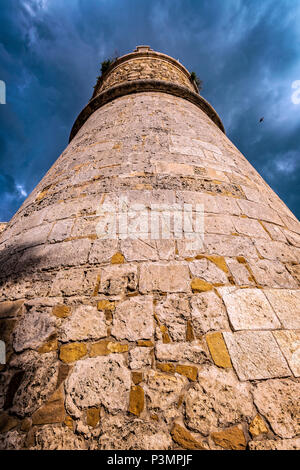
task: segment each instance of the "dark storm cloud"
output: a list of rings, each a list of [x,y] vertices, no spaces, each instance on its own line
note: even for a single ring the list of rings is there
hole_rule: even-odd
[[[101,61],[116,51],[121,55],[133,50],[137,44],[147,44],[178,59],[190,70],[194,70],[204,82],[203,96],[208,99],[221,115],[228,135],[273,188],[295,213],[300,214],[300,196],[296,189],[300,180],[299,150],[300,146],[300,106],[291,103],[292,82],[300,79],[300,35],[299,31],[300,3],[290,0],[275,1],[269,0],[146,0],[0,0],[0,79],[7,83],[7,105],[0,105],[0,220],[8,220],[18,208],[28,193],[32,190],[67,144],[69,132],[76,116],[91,96]],[[259,120],[263,115],[265,120],[259,125]]]

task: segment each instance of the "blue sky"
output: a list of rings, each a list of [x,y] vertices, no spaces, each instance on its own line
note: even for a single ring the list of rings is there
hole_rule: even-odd
[[[130,52],[139,44],[146,44],[179,60],[191,71],[195,71],[203,81],[202,95],[213,105],[221,117],[228,135],[253,165],[296,215],[300,217],[300,103],[292,102],[293,82],[300,79],[300,0],[44,0],[0,0],[0,80],[5,81],[7,88],[7,105],[0,105],[0,221],[8,221],[66,146],[72,123],[91,96],[101,62],[116,51],[121,55]],[[264,123],[258,123],[263,115]]]

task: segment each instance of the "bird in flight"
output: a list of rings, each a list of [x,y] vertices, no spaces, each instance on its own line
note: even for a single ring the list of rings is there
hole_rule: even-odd
[[[260,123],[264,121],[264,117],[263,117],[262,118],[261,117],[259,121]]]

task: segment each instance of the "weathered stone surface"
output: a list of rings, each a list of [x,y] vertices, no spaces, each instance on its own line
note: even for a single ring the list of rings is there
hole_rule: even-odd
[[[234,217],[232,219],[235,226],[236,232],[240,233],[239,234],[248,236],[254,239],[256,238],[260,238],[270,240],[270,237],[259,222],[257,220],[246,218],[242,218]]]
[[[114,314],[112,330],[111,331],[112,336],[118,339],[126,339],[130,341],[136,341],[140,339],[148,339],[152,337],[154,332],[153,303],[151,296],[142,297],[138,296],[119,303]]]
[[[268,429],[264,421],[260,415],[258,413],[250,424],[249,429],[249,431],[252,436],[252,437],[256,437],[262,434],[264,434],[268,433]]]
[[[10,431],[17,426],[19,422],[16,418],[5,413],[1,413],[0,418],[0,434],[5,433]]]
[[[87,425],[93,427],[94,429],[97,425],[100,419],[100,410],[101,409],[92,407],[87,410],[87,415],[86,419]]]
[[[231,258],[227,258],[226,261],[236,284],[239,285],[253,285],[255,284],[254,280],[246,266],[246,264],[244,264],[238,261],[238,259]]]
[[[300,438],[297,438],[293,439],[272,440],[258,441],[250,441],[249,444],[249,450],[300,450]]]
[[[118,245],[118,240],[104,240],[98,239],[94,241],[91,249],[89,257],[89,263],[94,264],[100,264],[109,262],[114,254],[116,253]]]
[[[151,351],[149,348],[141,347],[136,347],[132,349],[131,349],[129,353],[129,365],[131,369],[140,369],[146,366],[150,366],[152,361],[151,356]]]
[[[158,360],[165,361],[189,361],[197,364],[201,364],[208,361],[208,359],[206,351],[203,347],[197,340],[193,342],[188,342],[172,343],[166,344],[159,342],[156,344],[155,353]]]
[[[59,340],[63,342],[87,340],[96,340],[107,336],[107,330],[104,313],[97,310],[98,308],[87,305],[81,305],[73,309],[71,316],[64,321],[58,332]]]
[[[240,236],[228,236],[215,234],[213,235],[206,235],[204,242],[208,254],[214,254],[222,256],[227,256],[231,257],[236,256],[248,256],[255,259],[258,257],[255,247],[251,240],[249,238]]]
[[[85,356],[87,353],[87,348],[85,344],[81,343],[69,343],[71,344],[62,345],[60,349],[60,360],[61,360],[66,363],[73,362],[78,360]]]
[[[281,326],[269,303],[261,290],[249,288],[250,289],[244,289],[234,290],[224,294],[223,296],[223,300],[226,306],[228,315],[231,323],[235,331],[240,330],[272,329],[279,328]]]
[[[144,392],[143,388],[138,385],[132,386],[130,392],[129,407],[128,411],[133,414],[137,416],[141,416],[140,415],[144,409]]]
[[[167,450],[171,448],[172,444],[172,440],[166,426],[152,421],[147,421],[136,418],[132,419],[123,415],[118,415],[116,416],[110,416],[104,421],[102,426],[103,432],[100,437],[99,442],[99,448],[105,450]]]
[[[197,293],[209,291],[213,289],[213,285],[201,279],[197,278],[193,278],[191,282],[191,288],[193,292],[193,293]]]
[[[226,284],[228,281],[227,277],[224,271],[216,266],[216,264],[212,262],[207,259],[203,258],[203,259],[193,261],[189,263],[190,270],[193,277],[200,278],[210,283],[215,284]]]
[[[246,446],[246,441],[245,436],[242,430],[238,426],[234,426],[223,431],[217,432],[212,433],[211,436],[215,444],[225,449],[234,450],[245,450]]]
[[[32,416],[32,421],[34,425],[49,424],[63,422],[65,417],[64,401],[64,397],[62,388],[61,387],[54,392],[54,393],[49,399],[47,403],[35,412]]]
[[[287,290],[283,289],[279,290],[271,289],[265,289],[264,292],[271,305],[282,324],[284,328],[291,329],[295,329],[300,328],[300,290]]]
[[[146,374],[145,381],[144,390],[147,397],[147,409],[154,411],[161,411],[167,420],[174,418],[178,415],[177,404],[181,394],[188,382],[187,378],[177,374],[175,375],[171,375],[151,370]]]
[[[18,323],[13,334],[13,346],[16,352],[20,352],[26,349],[35,349],[48,339],[55,331],[55,318],[46,312],[38,312],[33,310],[25,313]]]
[[[200,432],[204,435],[208,435],[212,432],[217,431],[220,426],[225,427],[243,422],[248,421],[254,417],[255,412],[249,388],[249,385],[239,382],[236,378],[232,370],[223,370],[219,369],[214,366],[206,366],[199,372],[198,383],[195,384],[186,392],[184,400],[186,413],[186,424],[192,430]]]
[[[119,295],[124,293],[136,291],[137,287],[137,265],[112,265],[101,270],[101,276],[100,291],[106,294],[113,295]]]
[[[222,330],[230,330],[224,306],[220,298],[213,292],[207,292],[195,295],[191,299],[191,303],[192,309],[191,314],[193,329],[197,337],[209,331]]]
[[[224,332],[223,335],[234,367],[240,380],[246,380],[265,379],[275,377],[285,377],[292,374],[271,332],[263,331],[240,331],[235,333]]]
[[[180,374],[186,377],[192,381],[194,381],[197,379],[198,371],[197,367],[188,365],[176,365],[176,373]]]
[[[299,413],[300,411],[298,398],[300,393],[300,384],[289,379],[275,379],[273,380],[264,381],[256,384],[254,391],[254,401],[259,411],[268,421],[273,431],[279,436],[283,438],[293,438],[300,432]]]
[[[20,450],[23,448],[25,439],[25,435],[21,434],[17,431],[10,431],[5,434],[1,435],[0,436],[0,450]]]
[[[168,328],[168,331],[173,341],[185,341],[186,335],[187,321],[190,317],[190,307],[188,299],[177,294],[169,294],[166,299],[161,301],[155,305],[155,312],[160,322]]]
[[[255,245],[260,255],[264,258],[272,260],[277,260],[283,262],[299,262],[299,257],[297,253],[296,249],[294,249],[290,246],[284,243],[276,241],[267,241],[255,239]]]
[[[44,403],[54,391],[58,377],[58,366],[55,353],[49,353],[41,355],[32,351],[28,351],[14,359],[12,365],[16,368],[24,372],[21,382],[12,399],[13,406],[12,409],[17,415],[23,417],[32,413]]]
[[[71,313],[71,309],[69,306],[65,305],[55,305],[52,310],[52,314],[59,318],[67,318]]]
[[[80,417],[80,411],[86,408],[104,406],[110,413],[115,414],[120,411],[125,411],[128,405],[131,382],[130,373],[126,366],[123,356],[119,354],[113,354],[108,356],[85,359],[77,362],[66,382],[65,388],[66,392],[66,407],[68,412],[75,417]]]
[[[244,214],[251,218],[265,221],[274,223],[282,226],[282,222],[278,215],[276,211],[265,205],[250,201],[242,200],[239,199],[238,202],[243,214]]]
[[[141,266],[140,281],[140,291],[144,293],[155,291],[170,292],[170,293],[181,292],[190,292],[189,283],[189,272],[187,264],[180,263],[176,264],[146,263]]]
[[[297,282],[293,278],[288,272],[283,264],[279,261],[275,261],[264,259],[253,261],[251,259],[247,259],[250,268],[257,283],[263,286],[278,288],[298,288]]]
[[[14,317],[20,314],[22,310],[22,307],[24,303],[24,300],[17,300],[15,301],[9,301],[1,302],[0,305],[0,318]]]
[[[82,437],[76,435],[67,427],[56,425],[52,426],[48,425],[36,429],[34,439],[34,444],[29,448],[32,450],[83,450],[87,449],[87,445]]]
[[[206,339],[212,358],[214,362],[217,366],[225,368],[232,367],[230,357],[224,341],[222,333],[218,332],[213,332],[215,333],[210,333],[206,335]]]
[[[300,377],[300,331],[296,331],[290,330],[285,331],[281,330],[282,331],[274,331],[274,335],[277,342],[281,350],[287,361],[289,366],[293,373],[296,377]]]
[[[194,450],[205,450],[206,448],[200,441],[193,437],[193,435],[183,427],[177,423],[175,423],[173,428],[172,429],[171,434],[174,441],[178,444],[185,449]]]

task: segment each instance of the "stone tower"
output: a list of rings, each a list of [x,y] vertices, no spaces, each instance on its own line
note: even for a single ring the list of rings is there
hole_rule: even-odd
[[[1,366],[0,395],[0,440],[2,448],[59,449],[299,449],[299,328],[300,229],[298,221],[225,135],[222,123],[216,112],[200,95],[188,72],[177,60],[141,45],[135,51],[116,60],[98,81],[93,97],[75,122],[68,146],[9,223],[0,237],[0,313],[1,339],[6,344],[6,364]],[[196,226],[201,227],[204,218],[204,234]]]

